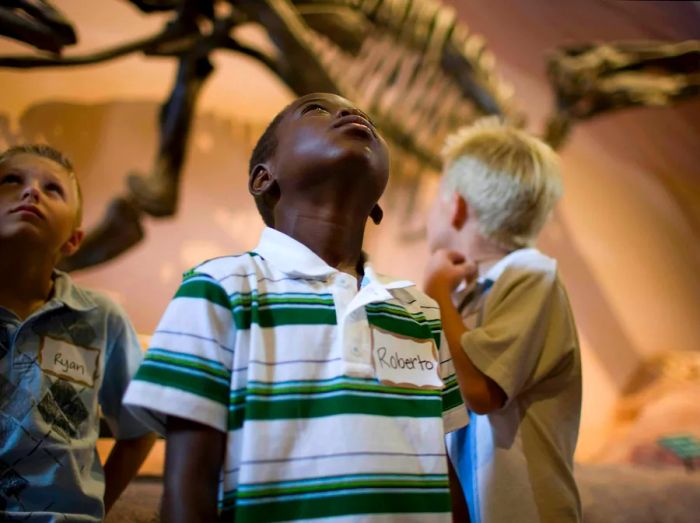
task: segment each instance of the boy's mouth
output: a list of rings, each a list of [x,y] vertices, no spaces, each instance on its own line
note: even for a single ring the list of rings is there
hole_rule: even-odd
[[[46,219],[44,215],[36,206],[32,205],[28,205],[24,204],[17,207],[11,210],[10,213],[11,214],[15,213],[32,214],[42,219]]]
[[[371,124],[364,118],[358,115],[347,115],[337,119],[331,128],[337,128],[346,127],[350,129],[356,129],[370,136],[371,138],[376,139],[376,133]]]

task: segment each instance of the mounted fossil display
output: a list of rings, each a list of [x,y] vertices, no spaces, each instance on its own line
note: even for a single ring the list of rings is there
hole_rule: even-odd
[[[143,216],[166,217],[176,214],[182,170],[195,108],[203,86],[216,71],[210,57],[216,50],[243,54],[261,63],[298,95],[318,91],[338,93],[366,109],[391,144],[396,162],[395,178],[416,182],[424,174],[439,170],[439,151],[447,133],[484,115],[494,114],[521,126],[525,116],[514,107],[512,89],[496,76],[494,56],[485,48],[485,41],[457,21],[453,10],[434,0],[130,0],[133,5],[145,13],[164,11],[172,14],[169,22],[155,35],[79,56],[62,52],[77,40],[71,23],[46,0],[16,0],[0,4],[0,34],[25,42],[41,51],[28,56],[0,56],[0,68],[78,67],[107,61],[132,53],[171,57],[179,63],[170,95],[161,108],[159,120],[159,146],[154,164],[149,173],[130,172],[125,189],[114,197],[101,221],[88,235],[80,250],[62,263],[67,271],[92,266],[118,256],[143,239]],[[699,43],[694,41],[674,44],[650,43],[586,45],[556,50],[550,58],[549,71],[558,102],[544,134],[555,147],[563,142],[573,123],[606,111],[627,106],[668,104],[699,92]],[[237,29],[253,23],[261,28],[272,43],[274,52],[255,47],[237,37]]]

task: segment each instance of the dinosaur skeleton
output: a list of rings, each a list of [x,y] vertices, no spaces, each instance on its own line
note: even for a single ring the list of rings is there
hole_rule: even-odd
[[[319,90],[341,94],[366,108],[392,146],[402,168],[393,174],[415,184],[422,173],[439,169],[439,150],[447,133],[485,114],[496,114],[519,126],[525,119],[512,105],[512,90],[496,76],[493,55],[485,49],[484,40],[457,22],[454,11],[434,0],[131,0],[142,12],[175,11],[173,19],[156,35],[83,56],[28,56],[0,57],[0,67],[26,68],[89,65],[135,52],[176,57],[179,63],[174,87],[160,114],[160,144],[154,167],[149,175],[130,174],[125,193],[113,199],[98,227],[89,233],[79,252],[62,263],[65,269],[72,270],[102,263],[124,252],[143,238],[142,216],[170,216],[176,212],[180,176],[196,103],[201,87],[214,70],[208,56],[217,48],[248,55],[266,66],[298,95]],[[549,138],[561,144],[573,120],[592,116],[579,109],[599,85],[598,75],[607,75],[614,80],[618,72],[642,67],[650,53],[637,55],[637,61],[606,63],[608,68],[591,66],[597,47],[561,51],[550,62],[551,77],[557,82],[559,109],[550,122]],[[252,23],[262,27],[275,47],[273,54],[247,44],[236,37],[236,28]],[[29,0],[17,0],[0,7],[0,19],[17,8],[16,4],[30,4]],[[605,89],[600,90],[599,112],[622,104],[614,103],[605,106]],[[37,0],[58,19],[63,19],[45,0]],[[42,49],[48,48],[20,34],[19,38]],[[663,48],[654,59],[663,61],[669,54]],[[15,38],[20,33],[2,27],[0,31]],[[673,72],[676,62],[669,58],[666,69]],[[592,81],[581,83],[580,78],[590,78],[593,70]]]
[[[64,46],[77,43],[76,33],[70,23],[63,15],[44,0],[3,0],[0,4],[0,34],[28,43],[39,49],[52,52],[59,53]]]
[[[546,132],[546,140],[555,147],[561,145],[574,121],[587,119],[604,112],[636,106],[667,106],[684,99],[700,95],[700,41],[694,40],[677,43],[657,42],[623,42],[565,47],[557,50],[550,56],[548,72],[557,97],[557,111],[549,121]]]

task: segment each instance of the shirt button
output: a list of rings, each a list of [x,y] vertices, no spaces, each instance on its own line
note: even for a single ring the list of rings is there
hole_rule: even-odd
[[[354,355],[359,356],[361,351],[360,350],[358,347],[354,346],[351,351]]]

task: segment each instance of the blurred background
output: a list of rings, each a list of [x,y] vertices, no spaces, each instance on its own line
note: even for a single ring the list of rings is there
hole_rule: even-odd
[[[602,467],[609,482],[632,481],[634,474],[612,465],[630,465],[677,475],[658,476],[651,491],[682,483],[697,460],[685,460],[660,442],[663,437],[700,436],[700,119],[700,96],[666,107],[637,107],[601,115],[576,124],[560,149],[564,171],[565,194],[538,247],[558,260],[578,324],[584,367],[584,401],[577,461]],[[209,56],[215,68],[199,96],[182,174],[178,209],[173,217],[144,219],[145,240],[109,262],[72,273],[78,283],[106,292],[127,310],[140,335],[149,336],[179,283],[181,273],[201,260],[254,248],[263,225],[247,192],[247,163],[252,146],[266,125],[295,95],[280,79],[251,57],[218,50]],[[158,151],[158,111],[172,88],[177,64],[172,58],[134,54],[101,64],[80,67],[17,70],[0,67],[0,147],[29,140],[47,142],[68,154],[74,161],[84,194],[86,229],[98,223],[111,199],[123,190],[129,172],[149,172]],[[444,0],[470,32],[482,35],[495,60],[496,72],[513,90],[512,103],[526,118],[526,129],[541,135],[557,101],[546,74],[547,58],[554,49],[571,44],[629,40],[685,41],[700,38],[700,8],[698,2],[653,2],[510,0]],[[377,270],[420,281],[427,254],[421,232],[426,207],[434,195],[437,177],[429,173],[407,183],[392,183],[384,200],[385,220],[379,227],[369,225],[366,246]],[[53,3],[76,26],[79,40],[64,55],[85,53],[156,32],[172,17],[167,13],[144,14],[124,0],[57,0]],[[582,471],[584,495],[609,496],[591,467]],[[240,28],[241,36],[265,49],[273,46],[264,32],[253,26]],[[0,38],[0,55],[28,54],[29,47]],[[688,487],[698,501],[700,484],[696,477]],[[393,168],[400,179],[402,155],[396,156]],[[158,463],[149,471],[157,475]]]

